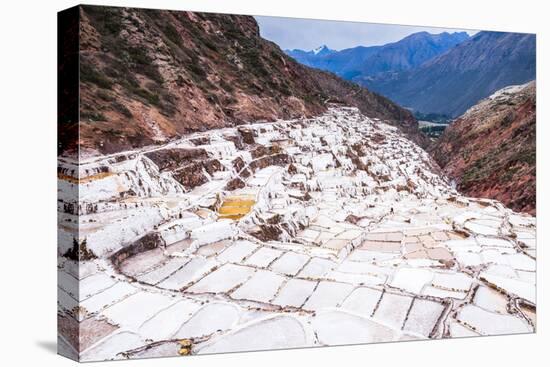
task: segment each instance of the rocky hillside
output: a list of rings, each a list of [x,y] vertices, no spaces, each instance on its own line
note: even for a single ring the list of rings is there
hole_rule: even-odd
[[[535,35],[529,34],[494,32],[479,32],[468,40],[414,69],[396,74],[391,77],[385,75],[380,78],[360,78],[354,80],[372,90],[382,94],[402,105],[424,113],[438,113],[457,117],[479,101],[506,86],[525,83],[536,78],[536,48]]]
[[[274,44],[260,37],[258,25],[252,17],[244,16],[90,6],[81,6],[80,11],[80,152],[85,155],[115,152],[169,140],[187,133],[257,121],[317,115],[325,111],[329,102],[338,102],[357,107],[371,118],[380,118],[398,125],[420,140],[415,119],[410,113],[387,99],[330,74],[301,65],[289,57]],[[64,152],[77,148],[64,141]]]
[[[447,174],[456,180],[458,189],[470,196],[497,199],[516,211],[528,212],[534,215],[536,208],[536,91],[535,81],[524,85],[502,89],[470,109],[447,129],[439,141],[431,150],[434,157]]]
[[[469,38],[466,32],[431,34],[427,32],[419,32],[410,35],[399,41],[380,46],[374,46],[366,47],[360,46],[339,51],[326,50],[322,52],[294,50],[286,50],[287,53],[298,61],[306,65],[333,72],[341,77],[351,80],[363,80],[382,73],[409,70],[416,67],[462,42]]]

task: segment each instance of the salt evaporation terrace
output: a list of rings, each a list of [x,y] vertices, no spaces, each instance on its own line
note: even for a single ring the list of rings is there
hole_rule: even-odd
[[[366,117],[353,108],[333,108],[319,118],[254,124],[193,134],[169,144],[83,160],[79,166],[61,160],[60,174],[59,303],[60,347],[84,360],[114,359],[255,350],[533,332],[536,326],[535,283],[535,218],[515,213],[496,201],[463,197],[453,190],[426,152],[404,137],[395,127]],[[67,253],[75,242],[84,252],[78,265]]]

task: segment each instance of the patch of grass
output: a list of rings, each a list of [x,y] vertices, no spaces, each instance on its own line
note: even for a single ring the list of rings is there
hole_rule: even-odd
[[[112,81],[101,73],[97,71],[94,67],[86,62],[82,62],[80,65],[80,81],[90,83],[104,89],[110,89],[113,85]]]
[[[112,106],[114,110],[119,112],[126,117],[131,118],[133,117],[133,115],[129,109],[127,107],[120,103],[115,101],[115,102],[112,103]]]
[[[179,33],[175,27],[169,23],[166,23],[162,28],[162,30],[167,39],[169,40],[178,46],[182,45],[181,37]]]
[[[306,94],[302,96],[302,98],[306,103],[311,104],[316,104],[318,102],[315,97],[309,94]]]
[[[113,95],[109,94],[111,93],[105,90],[101,89],[97,91],[96,95],[103,100],[109,102],[109,101],[113,101],[114,99]]]
[[[515,154],[514,158],[513,156],[514,161],[525,163],[529,165],[535,165],[536,163],[536,149],[530,148],[532,149],[525,149]]]
[[[140,47],[128,46],[125,50],[127,53],[129,58],[129,62],[139,66],[149,64],[152,62],[151,58],[149,57],[144,49]]]
[[[119,138],[124,137],[124,134],[121,132],[112,128],[111,128],[104,130],[104,133],[109,136],[116,138]]]
[[[218,50],[218,46],[213,42],[209,39],[205,39],[207,38],[203,39],[203,44],[209,49],[215,52],[219,51]]]
[[[227,92],[231,93],[232,92],[235,90],[234,86],[223,79],[221,79],[220,82],[220,87]]]
[[[502,145],[501,145],[487,153],[486,155],[476,160],[464,174],[462,179],[462,183],[465,187],[474,182],[478,182],[488,178],[493,172],[501,167],[503,154],[504,154],[504,149]]]
[[[86,13],[90,16],[95,19],[97,26],[99,32],[107,35],[118,36],[118,35],[122,29],[122,19],[121,12],[122,8],[117,8],[97,6],[93,6],[83,5],[82,7]]]
[[[81,111],[80,114],[80,120],[86,120],[91,122],[100,121],[107,121],[107,119],[101,112],[85,111]]]
[[[502,176],[501,175],[500,181],[506,183],[506,182],[510,182],[513,178],[515,174],[519,171],[520,167],[518,166],[513,166],[507,168]]]
[[[138,88],[134,90],[134,93],[145,100],[149,103],[153,105],[159,106],[160,103],[160,99],[158,95],[152,93],[145,89],[142,88]]]
[[[207,74],[201,66],[197,59],[197,62],[193,62],[188,65],[188,66],[189,71],[193,74],[194,80],[196,76],[196,78],[203,79],[207,77]]]
[[[141,74],[148,77],[152,80],[160,84],[164,82],[159,72],[157,67],[152,63],[153,61],[146,52],[143,48],[130,46],[124,50],[128,58],[129,63],[133,71]]]
[[[283,82],[279,87],[280,92],[284,95],[286,96],[290,96],[293,94],[291,89],[289,85],[285,82]]]
[[[431,137],[438,137],[442,135],[447,126],[425,126],[420,128],[420,131]]]
[[[260,51],[256,48],[246,48],[240,52],[241,59],[245,65],[249,68],[251,72],[257,76],[262,77],[268,77],[269,73],[263,64]]]

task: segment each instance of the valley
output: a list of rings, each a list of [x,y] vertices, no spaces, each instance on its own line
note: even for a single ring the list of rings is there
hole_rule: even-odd
[[[532,333],[537,330],[536,151],[536,100],[534,35],[492,32],[412,32],[399,41],[371,47],[359,46],[336,51],[325,45],[311,51],[285,50],[278,43],[262,38],[259,24],[253,16],[83,5],[70,9],[75,18],[65,24],[69,37],[60,47],[58,146],[58,349],[61,354],[80,361],[111,360],[479,336]],[[281,31],[290,33],[291,18],[276,18]],[[300,40],[297,27],[289,35]]]
[[[536,328],[535,274],[536,266],[535,217],[508,209],[498,201],[466,197],[455,191],[428,153],[407,138],[399,129],[377,118],[368,118],[355,108],[333,106],[317,117],[257,123],[193,133],[173,141],[107,155],[89,156],[78,161],[60,160],[59,219],[59,304],[60,346],[65,354],[79,356],[82,361],[152,357],[287,348],[534,332]]]

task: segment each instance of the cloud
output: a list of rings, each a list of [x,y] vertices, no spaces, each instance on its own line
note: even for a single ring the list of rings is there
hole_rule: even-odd
[[[283,49],[296,49],[310,50],[324,44],[332,49],[339,50],[359,46],[381,45],[399,40],[413,33],[424,31],[435,33],[465,31],[472,35],[478,31],[467,30],[383,24],[319,20],[277,17],[256,16],[255,18],[259,24],[261,36],[276,43]]]

